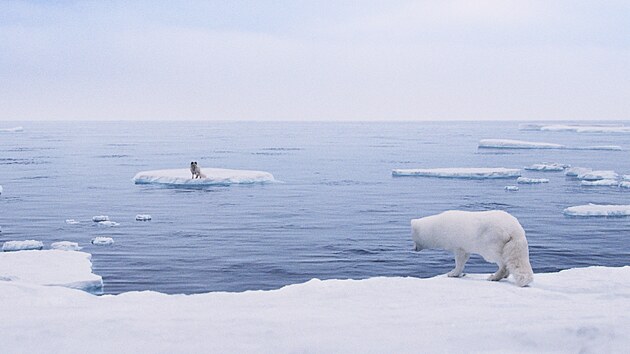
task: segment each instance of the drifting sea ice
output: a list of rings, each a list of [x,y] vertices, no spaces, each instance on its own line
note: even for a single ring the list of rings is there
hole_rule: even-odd
[[[515,178],[520,176],[520,169],[496,168],[438,168],[434,169],[395,169],[391,172],[393,176],[406,176],[427,177],[450,178],[475,179],[488,179],[511,178]]]
[[[22,132],[24,130],[22,126],[17,126],[19,127],[8,128],[4,128],[0,129],[0,132]]]
[[[98,222],[109,221],[109,217],[104,215],[97,215],[99,216],[94,216],[92,219],[93,222]]]
[[[0,275],[8,275],[12,282],[19,282],[49,286],[60,286],[87,291],[93,293],[102,293],[103,282],[101,277],[92,273],[91,255],[83,252],[69,252],[58,250],[50,250],[0,253]],[[52,298],[44,297],[40,301],[48,301]],[[3,346],[3,351],[7,350],[6,346]],[[23,308],[16,311],[23,311]]]
[[[94,245],[110,245],[114,243],[114,242],[113,238],[109,237],[106,237],[100,236],[92,239],[91,242]]]
[[[82,249],[76,242],[64,241],[58,241],[60,242],[55,242],[51,244],[51,249],[61,250],[66,251],[78,251]]]
[[[611,179],[602,179],[598,180],[582,180],[581,183],[582,186],[619,186],[620,184],[617,180]]]
[[[563,149],[566,147],[563,145],[551,143],[523,141],[519,140],[501,139],[483,139],[479,141],[478,147],[481,148],[509,149]]]
[[[163,170],[145,171],[137,173],[133,178],[134,184],[159,184],[179,186],[202,186],[259,183],[275,182],[273,175],[267,172],[259,171],[210,168],[202,168],[202,172],[206,177],[192,180],[190,171],[187,169],[173,169]]]
[[[619,187],[626,188],[630,188],[630,181],[623,181],[619,183]]]
[[[576,167],[570,167],[572,168],[568,168],[565,172],[565,176],[572,177],[577,177],[592,172],[592,168]]]
[[[136,221],[148,221],[152,220],[152,219],[151,215],[145,214],[137,214],[135,218]]]
[[[6,252],[9,251],[34,250],[40,250],[43,248],[43,244],[41,241],[31,240],[27,240],[23,241],[5,241],[1,249]]]
[[[0,186],[0,196],[2,194],[3,190],[3,188],[1,184]]]
[[[589,205],[584,205],[569,207],[564,209],[563,213],[568,216],[591,217],[603,217],[614,216],[612,217],[630,216],[630,205],[609,205],[587,204]]]
[[[67,224],[72,225],[76,224],[80,224],[80,222],[74,219],[66,219],[65,222]]]
[[[517,183],[522,184],[533,184],[548,183],[549,181],[549,179],[543,178],[532,178],[524,177],[520,177],[517,179]]]
[[[506,186],[505,185],[504,190],[509,191],[518,191],[519,189],[519,187],[517,186]]]
[[[534,164],[530,166],[524,168],[525,170],[540,171],[562,171],[570,167],[570,165],[555,163],[544,163],[540,164]]]
[[[607,180],[615,180],[618,178],[618,174],[614,171],[610,170],[601,170],[597,171],[592,171],[581,174],[579,174],[576,178],[588,181]]]
[[[117,222],[107,220],[105,221],[101,221],[96,223],[98,226],[109,227],[119,226],[120,224]]]

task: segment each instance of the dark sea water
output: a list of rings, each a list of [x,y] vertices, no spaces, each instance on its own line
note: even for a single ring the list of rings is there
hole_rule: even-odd
[[[271,289],[316,278],[363,278],[379,276],[429,277],[447,272],[455,265],[450,254],[436,250],[412,252],[409,220],[451,209],[477,210],[502,209],[515,215],[526,230],[534,272],[546,272],[593,265],[620,266],[630,264],[630,218],[568,218],[561,213],[565,207],[590,203],[630,204],[630,190],[610,187],[581,187],[578,181],[566,177],[560,172],[523,172],[524,176],[550,178],[550,184],[520,186],[519,192],[504,192],[504,186],[516,184],[514,180],[470,180],[404,177],[391,177],[392,168],[481,167],[521,168],[534,163],[557,162],[630,174],[630,134],[581,134],[569,132],[518,131],[518,122],[314,123],[90,122],[1,122],[0,129],[23,125],[24,132],[12,133],[0,132],[0,184],[5,188],[0,198],[0,241],[34,239],[49,243],[64,240],[78,242],[92,257],[94,272],[104,277],[105,294],[144,289],[172,293]],[[260,170],[270,172],[282,183],[224,186],[192,189],[133,184],[132,177],[142,170],[185,168],[193,159],[203,167]],[[516,139],[556,143],[572,146],[621,145],[625,151],[555,150],[477,150],[477,142],[484,138]],[[495,266],[473,256],[467,265],[466,272],[495,272]],[[109,228],[96,226],[90,219],[95,215],[106,215],[121,225]],[[111,236],[116,242],[110,246],[92,246],[89,241],[96,236]],[[135,222],[135,214],[152,214],[151,222]],[[78,219],[82,224],[66,225],[65,219]]]

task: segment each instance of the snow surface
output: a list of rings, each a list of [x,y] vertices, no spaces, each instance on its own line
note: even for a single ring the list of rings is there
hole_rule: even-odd
[[[589,267],[553,273],[536,274],[534,283],[525,288],[514,287],[510,280],[491,282],[486,280],[487,274],[469,274],[462,278],[435,277],[428,279],[392,277],[381,277],[362,280],[313,280],[271,291],[221,292],[192,295],[167,295],[149,291],[97,296],[73,289],[39,285],[50,284],[49,276],[64,275],[69,281],[56,281],[59,286],[85,278],[90,268],[88,255],[81,252],[46,251],[29,251],[0,255],[0,262],[7,260],[6,256],[17,256],[0,266],[0,291],[3,305],[1,326],[3,351],[30,353],[82,353],[86,351],[97,353],[127,352],[162,353],[184,352],[355,353],[482,352],[509,353],[579,353],[626,353],[630,343],[627,333],[630,323],[630,268]],[[54,252],[55,262],[48,263],[31,255],[45,256],[45,252]],[[31,273],[39,279],[20,276],[26,271],[31,272],[34,266],[40,270]],[[74,256],[66,261],[56,256]]]
[[[0,129],[0,132],[22,132],[24,130],[22,126],[17,126],[19,127],[5,128]]]
[[[203,168],[202,173],[206,175],[206,178],[192,179],[191,174],[189,169],[175,169],[138,172],[132,180],[137,184],[154,184],[177,185],[195,185],[199,186],[210,185],[219,185],[244,184],[274,182],[275,180],[272,174],[261,171],[239,170],[211,168]]]
[[[578,150],[611,150],[616,151],[623,149],[619,146],[613,145],[595,146],[569,147],[560,144],[541,142],[534,142],[506,139],[483,139],[479,141],[478,147],[481,148],[506,149],[555,149]]]
[[[549,181],[549,179],[543,178],[532,178],[524,177],[520,177],[517,179],[517,183],[522,184],[533,184],[548,183]]]
[[[68,251],[78,251],[82,249],[76,242],[64,241],[58,241],[60,242],[55,242],[51,244],[51,249],[61,250]]]
[[[38,251],[32,250],[6,253],[0,253],[0,279],[6,279],[11,281],[0,281],[0,288],[7,284],[14,284],[19,288],[23,288],[24,282],[29,285],[60,286],[97,293],[102,292],[102,280],[100,276],[91,273],[91,254],[82,252],[68,252],[60,250],[46,250]],[[3,296],[3,322],[7,317],[7,310],[16,312],[18,318],[23,314],[31,313],[32,308],[24,304],[18,308],[9,309]],[[30,304],[33,305],[48,306],[56,303],[58,299],[43,296]],[[7,349],[3,343],[3,351]]]
[[[534,164],[530,166],[524,168],[525,170],[542,171],[562,171],[571,166],[568,166],[570,165],[555,163],[543,163],[541,164]]]
[[[574,206],[564,209],[563,213],[568,216],[591,217],[606,217],[608,216],[613,217],[630,216],[630,205],[611,205],[591,204],[593,203],[586,205]]]
[[[520,169],[496,168],[438,168],[434,169],[395,169],[391,172],[393,176],[407,176],[428,177],[451,178],[478,179],[516,178],[520,175]]]
[[[136,221],[148,221],[152,220],[152,219],[151,215],[145,214],[137,214],[135,218]]]
[[[517,186],[505,186],[504,190],[505,189],[507,191],[518,191],[519,189],[519,187]]]
[[[98,216],[93,216],[92,221],[95,222],[109,221],[109,217],[104,215],[96,215]]]
[[[98,237],[93,238],[91,241],[92,244],[97,245],[110,245],[114,243],[114,242],[113,238],[109,237],[98,236]]]
[[[80,224],[80,222],[74,219],[66,219],[65,222],[67,224],[73,225],[76,224]]]
[[[43,248],[43,244],[41,241],[33,240],[26,240],[22,241],[5,241],[1,249],[5,252],[11,251],[30,250],[40,250]]]

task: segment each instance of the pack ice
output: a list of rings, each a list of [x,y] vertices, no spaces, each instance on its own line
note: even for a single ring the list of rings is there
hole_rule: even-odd
[[[566,132],[589,133],[630,133],[630,127],[619,124],[586,125],[560,124],[542,124],[528,123],[528,124],[519,124],[519,130],[553,131],[558,132]]]
[[[579,150],[609,150],[616,151],[623,149],[619,146],[614,145],[594,146],[570,147],[560,144],[541,142],[534,142],[506,139],[483,139],[479,141],[478,148],[505,149],[556,149]]]
[[[275,182],[273,175],[267,172],[259,171],[210,168],[203,168],[202,173],[206,175],[206,178],[192,179],[189,169],[174,169],[147,171],[140,172],[135,175],[133,179],[134,183],[139,184],[153,184],[193,186],[216,185],[245,184]]]
[[[434,169],[395,169],[391,172],[393,176],[408,176],[427,177],[450,178],[473,179],[488,179],[511,178],[516,178],[520,176],[520,169],[496,168],[438,168]]]
[[[525,170],[538,171],[564,171],[565,169],[570,167],[570,165],[563,164],[557,163],[543,163],[539,164],[535,164],[528,166],[524,168]]]
[[[22,241],[5,241],[1,249],[5,252],[9,251],[32,250],[40,250],[43,248],[43,244],[41,241],[33,240],[26,240]]]
[[[522,184],[533,184],[548,183],[549,181],[549,179],[543,178],[532,178],[524,177],[520,177],[517,179],[517,183]]]
[[[613,217],[630,216],[630,205],[611,205],[593,204],[591,203],[587,205],[574,206],[564,209],[563,213],[568,216],[589,217]]]

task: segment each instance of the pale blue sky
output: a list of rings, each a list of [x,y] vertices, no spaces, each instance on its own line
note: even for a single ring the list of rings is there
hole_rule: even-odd
[[[0,1],[0,120],[118,120],[122,119],[197,120],[464,120],[630,119],[630,2],[622,1],[242,1]]]

